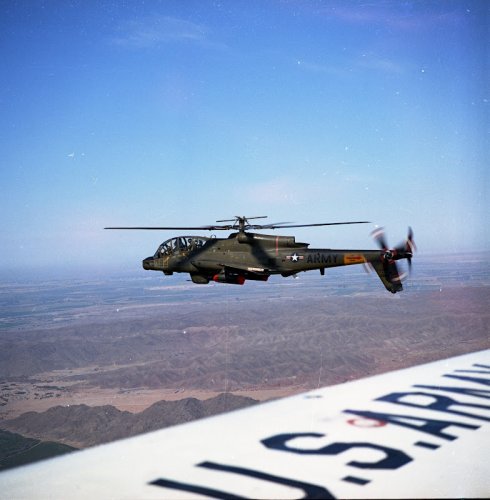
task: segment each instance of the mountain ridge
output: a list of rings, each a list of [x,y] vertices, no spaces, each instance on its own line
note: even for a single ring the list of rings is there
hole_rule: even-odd
[[[65,406],[54,406],[43,412],[27,412],[13,419],[0,421],[0,429],[21,434],[23,436],[46,441],[54,441],[76,447],[88,447],[140,434],[253,405],[259,402],[249,397],[236,395],[229,393],[222,393],[212,398],[201,401],[195,398],[186,398],[175,401],[159,401],[139,413],[132,413],[118,409],[112,405],[94,406],[89,406],[85,404]]]

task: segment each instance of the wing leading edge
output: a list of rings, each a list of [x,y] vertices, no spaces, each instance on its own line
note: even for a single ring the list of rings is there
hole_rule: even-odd
[[[364,498],[487,497],[490,492],[488,441],[490,432],[490,350],[486,350],[325,388],[222,415],[150,433],[0,473],[0,490],[6,498],[85,498],[89,497],[134,498]]]

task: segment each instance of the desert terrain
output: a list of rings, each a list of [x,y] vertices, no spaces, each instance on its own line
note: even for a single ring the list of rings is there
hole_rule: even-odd
[[[168,277],[143,271],[125,276],[79,281],[8,282],[0,286],[0,429],[32,438],[83,447],[283,396],[489,347],[490,273],[487,254],[415,258],[415,268],[402,293],[390,295],[375,274],[366,275],[360,266],[329,270],[324,277],[316,274],[302,274],[296,279],[271,278],[268,283],[247,282],[244,286],[213,284],[205,286],[194,285],[181,276]]]

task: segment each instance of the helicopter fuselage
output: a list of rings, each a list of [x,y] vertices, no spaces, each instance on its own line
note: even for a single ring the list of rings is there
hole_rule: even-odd
[[[246,280],[267,281],[270,275],[291,276],[303,271],[318,270],[323,274],[326,268],[359,264],[371,264],[379,274],[377,265],[385,259],[382,251],[374,250],[309,249],[309,244],[296,242],[294,236],[283,236],[269,235],[247,232],[235,232],[227,238],[216,238],[193,236],[182,236],[170,239],[161,244],[154,255],[143,260],[143,269],[159,271],[171,276],[174,272],[189,273],[193,283],[206,284],[211,281],[235,284],[243,284]],[[401,283],[386,282],[380,274],[380,277],[388,290],[394,293],[402,289]]]
[[[392,249],[387,246],[382,228],[377,228],[372,234],[381,251],[373,250],[364,250],[310,249],[309,244],[296,242],[294,236],[280,236],[263,234],[247,231],[254,230],[365,224],[369,221],[327,222],[308,224],[293,224],[286,222],[267,224],[256,224],[252,219],[265,219],[267,216],[235,216],[234,219],[218,220],[219,225],[193,226],[116,226],[104,228],[112,230],[180,230],[235,231],[226,238],[191,236],[179,236],[167,240],[160,245],[154,255],[143,260],[142,265],[145,270],[162,271],[166,276],[176,273],[188,273],[195,284],[207,284],[212,280],[219,283],[242,284],[247,280],[267,281],[270,275],[293,276],[299,272],[319,269],[323,276],[326,268],[350,265],[363,264],[373,268],[388,291],[395,293],[403,289],[401,282],[404,276],[399,274],[396,261],[402,259],[406,259],[410,270],[414,247],[413,232],[409,227],[408,236],[404,243]]]

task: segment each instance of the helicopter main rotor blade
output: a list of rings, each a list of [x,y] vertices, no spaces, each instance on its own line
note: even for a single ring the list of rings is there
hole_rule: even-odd
[[[231,228],[231,226],[214,226],[182,227],[183,226],[177,227],[143,227],[137,226],[139,227],[106,227],[103,229],[114,230],[227,230]]]
[[[343,222],[325,223],[303,224],[292,224],[281,225],[281,223],[274,224],[263,226],[264,228],[271,229],[291,228],[308,227],[327,226],[336,225],[340,225],[359,224],[370,223],[370,221],[356,221],[354,222]]]
[[[277,222],[275,223],[265,224],[261,225],[255,224],[249,224],[248,227],[252,229],[267,229],[271,228],[273,229],[276,227],[284,227],[284,224],[291,224],[291,222]]]
[[[246,230],[250,229],[254,230],[271,229],[294,228],[307,227],[326,226],[341,225],[358,224],[371,223],[368,221],[344,222],[325,223],[305,224],[291,224],[287,222],[259,225],[261,224],[248,224],[248,219],[232,220],[222,220],[216,222],[234,222],[233,224],[221,225],[193,226],[173,226],[169,227],[138,226],[129,226],[106,227],[103,229],[114,230],[198,230],[214,231],[217,230]],[[252,217],[249,219],[265,218],[265,216],[259,216],[257,217]]]
[[[236,223],[240,221],[245,221],[243,222],[253,219],[260,219],[269,217],[267,216],[255,216],[251,217],[239,216],[235,216],[235,218],[234,219],[218,220],[215,222],[234,222]]]

